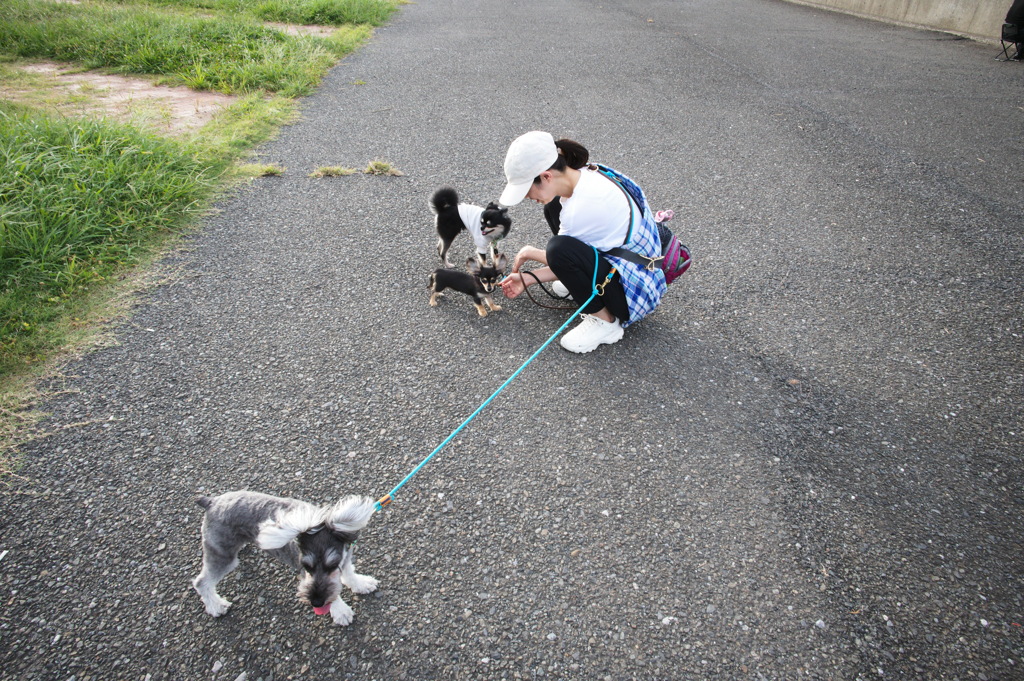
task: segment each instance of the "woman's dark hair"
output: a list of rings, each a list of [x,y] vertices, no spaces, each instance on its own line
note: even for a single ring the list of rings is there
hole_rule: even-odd
[[[559,156],[552,168],[562,170],[567,166],[575,169],[579,169],[587,165],[589,158],[589,151],[582,145],[572,140],[563,138],[555,142],[555,146],[559,151]]]
[[[549,169],[550,170],[563,171],[568,167],[575,169],[580,169],[587,165],[589,158],[589,151],[582,145],[572,140],[563,138],[554,143],[559,152],[555,161]],[[539,183],[539,176],[534,179],[534,184]]]

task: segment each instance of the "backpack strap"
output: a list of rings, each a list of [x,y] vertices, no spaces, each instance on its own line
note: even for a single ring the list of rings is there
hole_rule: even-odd
[[[615,184],[623,193],[626,197],[630,212],[630,219],[629,226],[623,245],[629,242],[632,235],[633,226],[635,217],[634,210],[635,200],[631,197],[629,193],[615,175],[604,168],[600,166],[595,166],[600,173]],[[621,248],[618,250],[626,250]],[[605,252],[610,254],[610,251]]]
[[[618,257],[644,267],[648,271],[653,272],[660,268],[660,263],[665,256],[651,257],[643,256],[623,247],[617,247],[602,252],[608,255]]]
[[[644,256],[623,247],[615,247],[602,252],[608,255],[618,257],[644,267],[649,271],[656,271],[660,266],[660,262],[664,255],[652,258]],[[613,182],[625,195],[630,209],[630,226],[623,244],[628,243],[632,235],[634,220],[634,210],[635,200],[618,179],[611,173],[599,167],[598,171]]]

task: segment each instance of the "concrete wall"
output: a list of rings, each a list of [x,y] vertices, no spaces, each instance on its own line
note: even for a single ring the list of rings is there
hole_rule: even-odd
[[[880,20],[913,27],[945,31],[984,41],[998,41],[1006,14],[1013,0],[787,0],[799,4],[834,10],[865,18]]]

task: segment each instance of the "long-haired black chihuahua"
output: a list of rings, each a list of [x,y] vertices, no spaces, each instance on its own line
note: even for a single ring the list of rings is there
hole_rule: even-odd
[[[479,316],[487,316],[487,310],[484,305],[492,311],[500,311],[501,307],[494,303],[492,294],[503,276],[507,262],[505,254],[497,253],[493,264],[489,265],[483,256],[471,257],[466,260],[466,272],[441,268],[436,270],[430,275],[428,287],[431,291],[430,305],[435,306],[443,291],[449,288],[459,291],[473,298]]]
[[[460,232],[467,231],[472,236],[478,255],[496,257],[497,242],[506,237],[511,229],[511,219],[508,214],[508,208],[502,208],[496,203],[492,202],[482,208],[472,204],[460,203],[458,193],[448,186],[435,191],[429,202],[430,209],[435,215],[435,224],[438,235],[437,251],[445,267],[453,267],[447,256],[451,245]]]

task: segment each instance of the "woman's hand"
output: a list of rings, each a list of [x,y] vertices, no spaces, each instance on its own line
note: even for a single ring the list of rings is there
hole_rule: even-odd
[[[520,272],[522,265],[528,261],[536,261],[546,265],[546,253],[540,249],[532,246],[527,245],[520,249],[514,258],[511,271],[514,273]]]
[[[536,261],[545,266],[531,271],[531,278],[529,284],[539,281],[552,281],[555,277],[546,266],[546,251],[532,246],[524,246],[516,255],[513,261],[511,272],[501,283],[502,291],[506,298],[513,299],[525,291],[528,284],[523,275],[520,270],[523,264],[528,261]]]
[[[504,296],[509,299],[514,299],[525,290],[525,285],[522,274],[518,272],[514,272],[501,280],[500,285]]]

